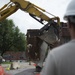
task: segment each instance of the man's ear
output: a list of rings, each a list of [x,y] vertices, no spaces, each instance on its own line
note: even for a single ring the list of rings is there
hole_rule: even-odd
[[[67,24],[68,28],[72,28],[72,26],[70,22],[67,22]]]

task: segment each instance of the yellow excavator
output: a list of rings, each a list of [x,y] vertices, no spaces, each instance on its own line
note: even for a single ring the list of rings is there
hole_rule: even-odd
[[[10,2],[9,3],[4,5],[0,10],[0,21],[6,18],[17,11],[19,9],[20,9],[25,12],[29,13],[29,15],[33,17],[35,19],[41,23],[44,21],[50,22],[48,21],[53,20],[57,20],[58,23],[60,23],[60,21],[59,17],[54,16],[53,14],[49,13],[43,9],[39,7],[28,1],[24,0],[10,0]],[[53,16],[53,18],[49,18],[48,16],[43,13],[44,12],[45,12]],[[38,18],[39,18],[39,19],[38,20]]]
[[[50,26],[52,22],[53,27],[55,27],[56,28],[56,32],[55,30],[54,30],[56,34],[57,28],[56,27],[58,26],[56,25],[60,25],[60,18],[50,13],[43,9],[28,1],[24,0],[10,0],[10,2],[6,4],[1,8],[0,9],[0,21],[4,20],[6,18],[14,13],[19,9],[20,9],[25,12],[27,13],[36,20],[42,24],[44,24],[44,20],[45,21],[48,23],[42,28],[41,29],[42,35],[45,29],[46,30],[50,27]],[[51,42],[51,40],[48,39],[48,40],[42,37],[45,37],[49,35],[51,35],[49,34],[50,33],[52,34],[51,32],[52,31],[48,31],[47,30],[45,34],[45,35],[39,37],[42,38],[44,40],[45,40],[46,43],[49,43],[49,40]],[[35,57],[38,55],[37,52],[34,52],[35,55],[30,59],[34,59],[32,58]],[[52,18],[48,17],[45,13],[50,14],[48,15],[54,16]],[[29,47],[30,43],[28,46],[30,49],[30,45]],[[49,33],[48,33],[47,35],[47,32],[49,32]],[[54,38],[52,37],[51,37],[52,39]],[[49,44],[51,45],[53,43]],[[48,49],[49,48],[46,49],[47,51]],[[33,53],[31,54],[30,52],[31,56]],[[52,30],[51,28],[50,30]],[[44,50],[45,48],[46,48],[45,46]],[[44,57],[43,55],[42,57]],[[58,36],[58,33],[57,34]],[[44,42],[43,43],[44,45]],[[42,50],[43,52],[43,49]],[[39,59],[40,61],[40,58]]]

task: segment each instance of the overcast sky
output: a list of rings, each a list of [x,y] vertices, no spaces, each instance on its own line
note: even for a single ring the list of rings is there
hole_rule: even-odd
[[[50,13],[51,13],[56,16],[59,16],[61,21],[64,21],[63,18],[64,15],[68,4],[71,0],[27,0],[29,1],[40,7],[44,9]],[[26,13],[24,11],[20,10],[19,10],[13,14],[7,18],[9,19],[13,19],[13,20],[15,24],[15,25],[19,27],[20,31],[26,34],[28,28],[29,29],[39,29],[44,25],[42,25],[31,17]],[[11,0],[0,0],[0,8],[5,4],[9,2]]]

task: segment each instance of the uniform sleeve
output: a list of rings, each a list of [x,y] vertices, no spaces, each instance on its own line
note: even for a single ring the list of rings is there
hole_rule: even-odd
[[[46,59],[45,65],[44,66],[40,74],[41,75],[56,75],[56,69],[55,62],[53,54],[49,53]]]

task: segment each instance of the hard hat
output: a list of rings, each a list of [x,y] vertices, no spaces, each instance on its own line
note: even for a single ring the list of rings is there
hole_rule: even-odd
[[[65,15],[64,14],[64,18],[65,20],[67,16],[75,16],[75,0],[71,0],[71,1],[68,5]]]

